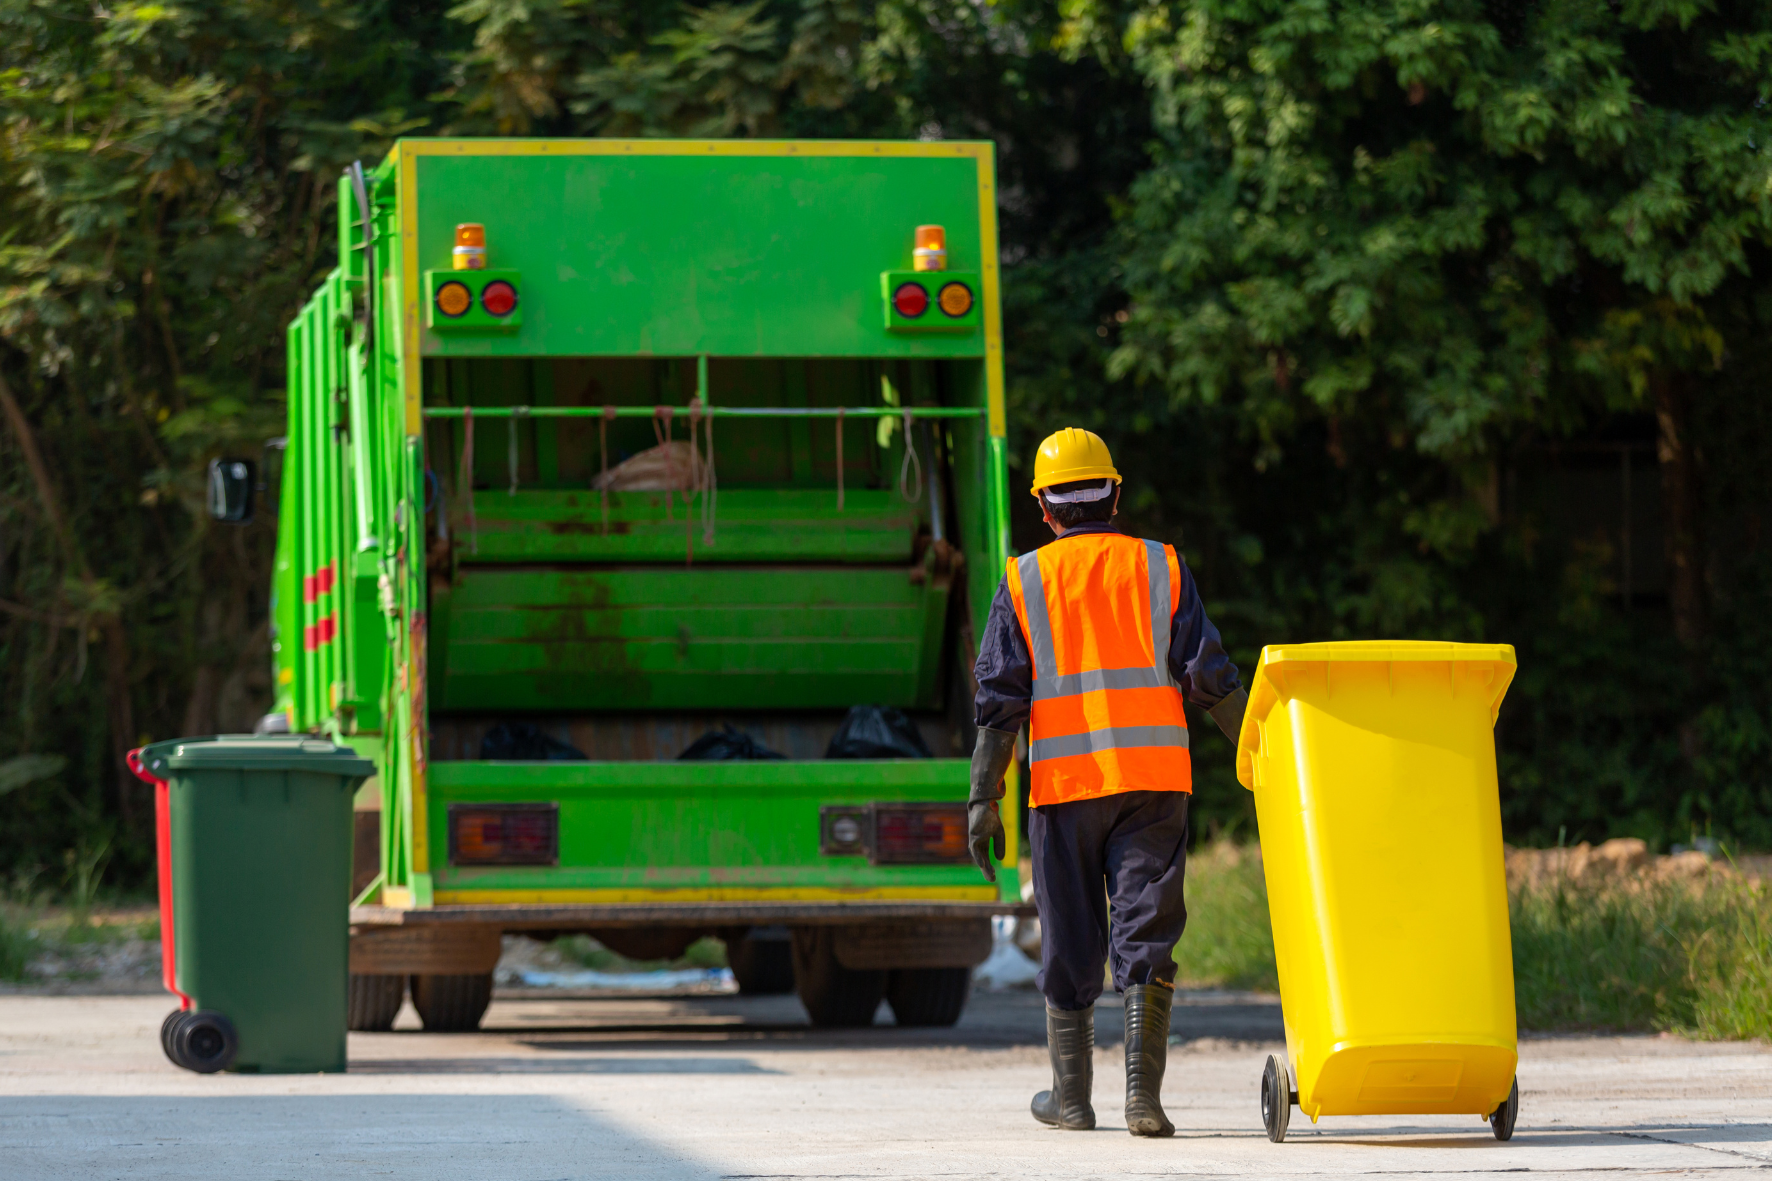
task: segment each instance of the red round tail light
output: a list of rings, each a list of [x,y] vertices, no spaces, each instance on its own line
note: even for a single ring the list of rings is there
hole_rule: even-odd
[[[921,316],[929,308],[930,300],[927,290],[921,285],[915,282],[907,282],[900,285],[894,292],[892,298],[893,305],[898,314],[906,318],[914,319]]]
[[[509,282],[498,280],[487,284],[482,293],[481,299],[484,309],[491,315],[501,317],[507,315],[517,307],[517,292]]]

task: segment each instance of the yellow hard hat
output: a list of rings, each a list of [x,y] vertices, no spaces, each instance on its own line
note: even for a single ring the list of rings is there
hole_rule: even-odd
[[[1109,478],[1118,483],[1123,479],[1114,465],[1108,448],[1101,438],[1092,432],[1081,428],[1068,427],[1049,435],[1040,446],[1036,457],[1034,482],[1030,490],[1036,497],[1042,489],[1053,485],[1082,480]]]

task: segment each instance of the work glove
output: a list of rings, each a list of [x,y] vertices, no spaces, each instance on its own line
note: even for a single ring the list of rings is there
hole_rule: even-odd
[[[996,882],[996,873],[991,854],[1000,861],[1006,853],[1006,834],[1000,817],[1000,802],[1004,794],[1003,778],[1014,754],[1016,733],[979,727],[971,766],[970,789],[968,804],[968,839],[971,856],[988,881]]]
[[[1244,716],[1248,701],[1246,691],[1240,686],[1207,711],[1217,725],[1234,746],[1238,745]]]

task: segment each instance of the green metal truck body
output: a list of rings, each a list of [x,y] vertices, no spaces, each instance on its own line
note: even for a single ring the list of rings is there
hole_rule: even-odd
[[[750,921],[812,925],[978,919],[1020,901],[1012,851],[994,887],[950,847],[918,860],[882,856],[880,832],[833,852],[831,811],[965,800],[971,658],[1008,550],[993,151],[989,144],[792,141],[403,140],[361,180],[340,180],[339,265],[289,328],[289,413],[273,606],[278,705],[295,731],[329,731],[378,761],[379,870],[353,912],[358,928],[739,931]],[[846,708],[896,706],[918,720],[936,758],[853,761],[819,757]],[[553,856],[489,864],[457,829],[485,807],[551,808]],[[484,762],[478,745],[492,724],[532,722],[587,754],[585,761]],[[664,441],[693,447],[677,488],[599,490],[599,476]],[[674,758],[698,733],[729,722],[788,748],[781,761],[685,762]],[[946,228],[946,270],[912,270],[913,230],[926,223]],[[453,268],[456,226],[484,225],[485,269]],[[894,296],[908,281],[925,287],[927,310],[909,317]],[[391,973],[409,965],[364,953],[362,970]]]

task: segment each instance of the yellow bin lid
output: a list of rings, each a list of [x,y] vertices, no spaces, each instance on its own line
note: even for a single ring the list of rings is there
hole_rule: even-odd
[[[1286,665],[1345,664],[1432,663],[1489,665],[1494,674],[1490,682],[1492,722],[1517,667],[1513,645],[1414,640],[1370,640],[1271,645],[1263,648],[1249,693],[1249,702],[1239,734],[1237,772],[1240,783],[1253,790],[1253,755],[1258,742],[1257,725],[1280,700],[1280,695],[1268,670]]]

